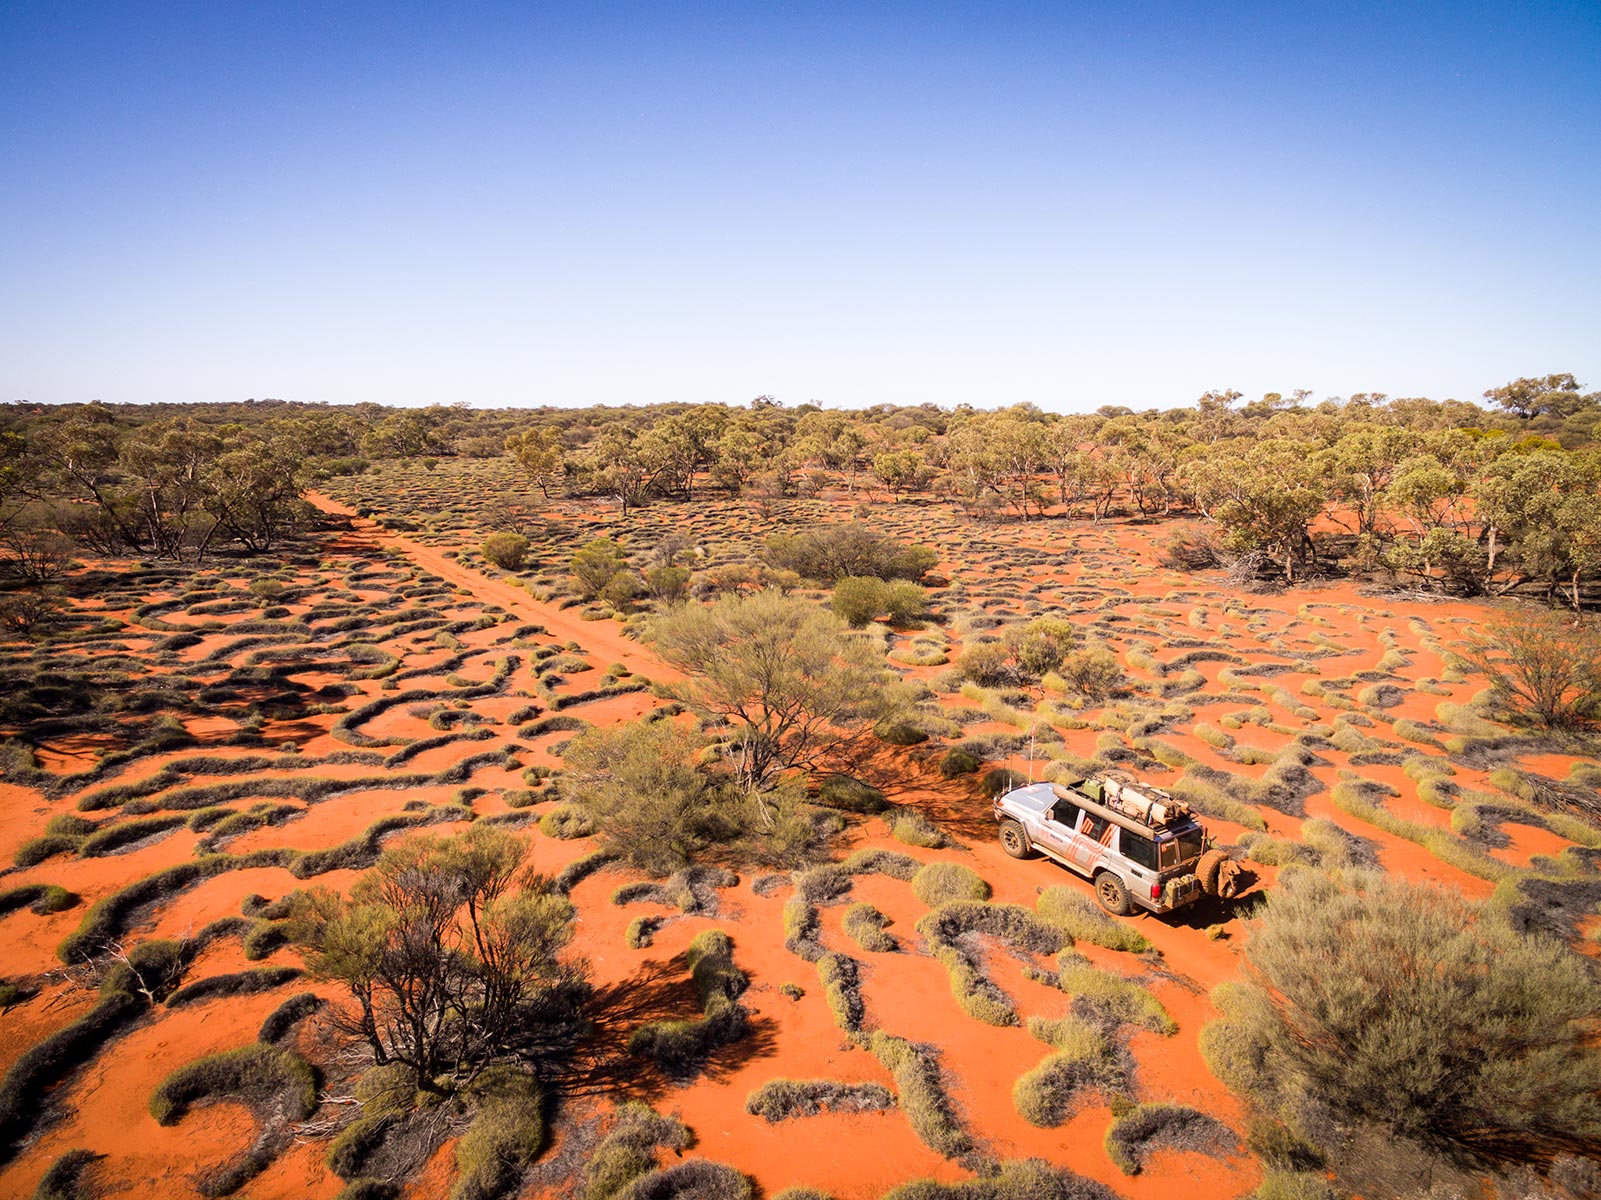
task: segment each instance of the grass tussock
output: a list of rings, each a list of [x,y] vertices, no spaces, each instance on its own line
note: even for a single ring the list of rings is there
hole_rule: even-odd
[[[1088,959],[1066,950],[1059,957],[1058,986],[1074,998],[1075,1007],[1082,1008],[1105,1022],[1131,1024],[1169,1037],[1177,1032],[1178,1025],[1150,991],[1135,981],[1097,968]]]
[[[582,1200],[612,1200],[635,1179],[655,1168],[657,1147],[681,1153],[693,1144],[693,1137],[688,1128],[675,1118],[663,1116],[639,1101],[625,1101],[617,1107],[612,1128],[591,1154],[583,1170]]]
[[[1102,910],[1091,897],[1076,888],[1058,886],[1045,889],[1036,902],[1036,914],[1041,920],[1065,933],[1070,939],[1086,941],[1110,950],[1144,954],[1153,950],[1153,946],[1144,935],[1127,923],[1116,920]]]
[[[478,1112],[468,1132],[456,1143],[458,1178],[450,1193],[450,1200],[492,1200],[515,1192],[521,1173],[537,1158],[545,1143],[543,1100],[532,1077],[510,1070],[495,1070],[479,1080],[477,1090],[480,1100]]]
[[[898,1102],[920,1140],[936,1152],[948,1158],[962,1158],[974,1152],[975,1144],[960,1122],[941,1080],[938,1064],[931,1049],[878,1030],[870,1038],[868,1048],[895,1079],[898,1092]]]
[[[1076,1111],[1083,1096],[1094,1092],[1111,1099],[1127,1094],[1130,1080],[1129,1055],[1097,1024],[1071,1016],[1060,1020],[1032,1019],[1029,1024],[1030,1034],[1052,1046],[1055,1052],[1017,1080],[1013,1089],[1014,1107],[1027,1122],[1041,1128],[1055,1128],[1066,1122]]]
[[[261,1042],[203,1058],[177,1069],[156,1089],[149,1103],[149,1111],[159,1125],[175,1125],[194,1105],[221,1099],[237,1100],[254,1109],[280,1107],[298,1121],[307,1118],[316,1108],[316,1073],[309,1063],[291,1052]]]
[[[935,862],[922,867],[912,879],[912,890],[920,901],[932,908],[954,901],[986,901],[990,894],[990,888],[975,870],[962,864],[946,862]]]
[[[739,1039],[747,1030],[748,1012],[738,1001],[749,981],[733,962],[731,940],[720,930],[709,930],[695,937],[686,956],[692,982],[704,1012],[699,1020],[671,1020],[651,1022],[636,1029],[628,1040],[629,1053],[653,1060],[665,1073],[675,1077],[687,1077],[696,1073],[704,1062],[721,1047]]]
[[[833,1112],[849,1113],[879,1111],[894,1107],[895,1097],[886,1087],[870,1083],[848,1083],[832,1080],[796,1080],[780,1078],[768,1082],[747,1097],[746,1111],[770,1123]]]
[[[845,933],[863,949],[870,952],[883,953],[893,952],[898,946],[896,939],[885,930],[891,922],[889,918],[871,904],[857,903],[848,908],[842,918],[842,927]]]
[[[1228,1127],[1207,1114],[1186,1106],[1173,1104],[1148,1104],[1138,1106],[1114,1120],[1103,1140],[1107,1154],[1124,1173],[1131,1176],[1140,1174],[1150,1150],[1160,1148],[1208,1154],[1214,1157],[1224,1157],[1239,1150],[1239,1140]]]
[[[992,904],[973,901],[955,901],[944,904],[920,920],[917,927],[932,955],[945,966],[950,976],[953,994],[965,1012],[976,1020],[1000,1027],[1019,1023],[1011,998],[985,974],[983,957],[974,943],[974,935],[993,937],[1031,955],[1056,953],[1072,942],[1070,938],[1020,906]]]
[[[1099,1183],[1083,1178],[1064,1168],[1037,1159],[1005,1161],[996,1173],[965,1181],[948,1183],[931,1180],[916,1180],[891,1189],[880,1200],[1115,1200],[1115,1194]]]

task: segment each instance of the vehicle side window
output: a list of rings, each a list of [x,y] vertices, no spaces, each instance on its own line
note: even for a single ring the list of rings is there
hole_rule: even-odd
[[[1120,833],[1121,845],[1121,853],[1132,862],[1147,869],[1153,870],[1157,869],[1157,853],[1155,843],[1150,839],[1123,828]]]
[[[1079,832],[1081,836],[1104,845],[1109,844],[1113,827],[1106,819],[1086,814]]]
[[[1075,805],[1067,801],[1059,801],[1054,805],[1050,815],[1052,820],[1063,825],[1070,830],[1074,828],[1078,820],[1081,810]]]

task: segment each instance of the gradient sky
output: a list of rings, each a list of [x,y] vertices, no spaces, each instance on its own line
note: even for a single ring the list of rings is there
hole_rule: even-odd
[[[1183,405],[1210,388],[1473,397],[1516,376],[1566,371],[1601,389],[1601,3],[1449,4],[456,4],[0,3],[0,401],[290,400],[494,406],[672,401],[977,404],[1031,401],[1053,410]]]

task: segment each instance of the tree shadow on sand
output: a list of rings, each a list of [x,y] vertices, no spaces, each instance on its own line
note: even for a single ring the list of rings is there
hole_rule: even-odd
[[[776,1054],[776,1021],[746,1013],[736,1036],[725,1042],[704,1045],[702,1051],[665,1067],[627,1049],[631,1033],[652,1022],[697,1022],[705,1018],[682,955],[670,961],[645,960],[632,978],[595,988],[586,1009],[590,1030],[557,1080],[567,1096],[604,1096],[617,1100],[632,1098],[649,1101],[675,1087],[691,1082],[715,1082],[728,1078],[751,1061]]]

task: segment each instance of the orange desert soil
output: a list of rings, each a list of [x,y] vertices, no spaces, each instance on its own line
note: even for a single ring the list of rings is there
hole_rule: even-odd
[[[981,529],[967,546],[945,546],[939,571],[967,593],[968,612],[1017,618],[1056,608],[1115,650],[1150,697],[1181,675],[1166,663],[1202,645],[1227,651],[1189,664],[1201,682],[1175,695],[1195,716],[1149,735],[1205,768],[1260,782],[1296,733],[1360,716],[1350,728],[1382,743],[1377,761],[1353,766],[1346,752],[1323,751],[1302,814],[1255,807],[1273,837],[1297,842],[1303,819],[1322,818],[1361,838],[1387,870],[1485,896],[1494,885],[1340,809],[1330,795],[1347,774],[1393,787],[1392,815],[1449,834],[1451,814],[1421,801],[1400,755],[1424,748],[1393,727],[1402,718],[1443,740],[1442,703],[1468,706],[1481,684],[1450,678],[1443,655],[1483,614],[1469,603],[1377,600],[1348,584],[1236,597],[1217,577],[1180,575],[1152,566],[1150,534],[1136,526],[1051,523]],[[900,1111],[802,1118],[771,1125],[745,1112],[746,1096],[774,1077],[895,1084],[879,1062],[836,1027],[815,967],[785,948],[783,910],[791,884],[758,896],[749,875],[718,893],[718,912],[690,917],[652,903],[615,905],[610,894],[638,874],[611,867],[576,885],[576,944],[607,1004],[595,1039],[607,1082],[574,1096],[558,1115],[546,1159],[558,1157],[618,1100],[635,1096],[683,1119],[697,1136],[693,1153],[747,1172],[767,1195],[804,1183],[844,1200],[871,1200],[911,1177],[967,1178],[969,1171],[924,1146]],[[395,772],[432,775],[485,750],[508,749],[518,764],[480,763],[463,779],[394,789],[371,785],[313,801],[273,800],[297,811],[226,840],[226,853],[336,847],[396,812],[443,812],[465,782],[483,791],[466,799],[481,816],[507,816],[524,767],[559,768],[561,732],[530,734],[508,723],[538,690],[533,667],[524,660],[501,694],[454,706],[449,673],[480,683],[509,651],[494,619],[443,642],[428,631],[378,637],[409,678],[364,677],[341,709],[267,721],[258,744],[228,744],[241,726],[222,712],[187,719],[198,745],[160,752],[57,800],[27,786],[0,783],[0,855],[6,860],[87,791],[150,779],[167,763],[275,754],[286,743],[308,760],[357,748],[379,764],[411,741],[444,736],[437,719],[466,709],[488,720],[489,740],[450,740],[391,769],[366,760],[306,766],[304,774],[347,781]],[[903,881],[859,875],[846,902],[869,901],[889,917],[899,951],[869,954],[842,932],[843,904],[821,908],[823,944],[860,960],[868,1025],[937,1048],[940,1072],[966,1129],[993,1158],[1041,1157],[1102,1182],[1129,1199],[1229,1200],[1256,1187],[1262,1168],[1244,1149],[1223,1158],[1155,1150],[1138,1176],[1124,1176],[1104,1151],[1111,1111],[1093,1095],[1060,1129],[1035,1129],[1016,1113],[1012,1085],[1050,1053],[1023,1028],[980,1024],[960,1009],[944,966],[922,951],[915,925],[927,911]],[[149,1096],[169,1072],[199,1056],[252,1043],[265,1016],[308,983],[302,978],[271,991],[152,1011],[49,1097],[56,1115],[0,1172],[0,1195],[29,1196],[52,1160],[74,1147],[106,1155],[93,1176],[105,1197],[192,1196],[204,1170],[237,1157],[258,1135],[258,1118],[234,1103],[200,1107],[169,1129],[148,1116]],[[1215,1116],[1244,1140],[1246,1113],[1203,1064],[1196,1034],[1215,1014],[1207,992],[1239,974],[1246,924],[1214,904],[1173,917],[1130,919],[1156,956],[1077,947],[1098,969],[1144,981],[1179,1027],[1173,1037],[1126,1029],[1139,1100],[1187,1104]],[[326,543],[325,560],[351,562],[344,595],[399,608],[402,588],[442,580],[456,592],[428,601],[460,624],[496,605],[514,622],[543,626],[538,646],[576,642],[593,668],[618,663],[645,680],[681,677],[611,620],[587,620],[365,518],[341,500],[313,493],[312,503],[349,524]],[[81,898],[77,907],[46,917],[22,909],[0,918],[4,975],[44,978],[38,997],[0,1016],[0,1067],[92,1005],[90,972],[55,956],[90,904],[149,874],[193,859],[205,836],[182,826],[101,858],[61,854],[7,873],[2,886],[60,882]],[[972,866],[992,887],[995,901],[1032,908],[1045,887],[1089,888],[1047,860],[1011,861],[995,842],[988,803],[973,779],[943,780],[934,750],[877,747],[872,763],[897,777],[890,799],[932,815],[956,841],[944,850],[913,849],[893,840],[882,817],[859,822],[842,849],[875,848]],[[643,1016],[696,1016],[682,953],[698,931],[725,929],[749,984],[750,1031],[689,1085],[670,1084],[622,1049]],[[281,865],[218,874],[135,916],[128,940],[184,936],[239,913],[248,896],[278,897],[309,882],[346,890],[360,871],[340,868],[302,882]],[[301,1138],[241,1192],[258,1200],[334,1197],[342,1184],[323,1164],[327,1136]],[[1026,1018],[1064,1016],[1071,997],[1025,976],[1021,959],[985,938],[985,966]],[[1090,709],[1058,714],[1062,752],[1090,761],[1113,745],[1141,761],[1120,721]],[[1517,868],[1571,844],[1545,829],[1505,823],[1506,846],[1485,857]],[[410,687],[438,693],[438,701],[396,705],[356,727],[376,748],[334,736],[338,714]],[[244,663],[229,617],[176,657],[193,668]],[[522,825],[536,870],[553,873],[594,851],[593,839],[559,840]],[[295,962],[286,949],[253,963],[226,937],[205,950],[187,978]],[[1029,727],[968,711],[975,702],[956,690],[938,699],[966,736],[1027,734]],[[80,737],[55,741],[38,765],[55,775],[90,769],[109,742]],[[603,726],[642,715],[656,702],[640,690],[561,710]],[[443,1197],[455,1176],[449,1140],[404,1191],[407,1197]],[[308,691],[345,681],[328,650],[298,678]],[[623,936],[631,920],[647,913],[666,919],[649,947],[629,949]],[[1523,756],[1523,767],[1560,780],[1575,760],[1558,753]],[[1360,699],[1365,673],[1400,686],[1388,708]],[[948,626],[936,633],[953,658],[983,630]],[[1072,552],[1072,561],[1014,567],[1003,553]],[[150,657],[160,639],[130,624],[122,644]],[[1193,736],[1202,721],[1234,739],[1227,751]],[[1244,826],[1206,817],[1218,841],[1238,842]],[[1028,775],[1041,764],[1014,750],[996,762]],[[949,666],[903,667],[905,678],[935,682]],[[1459,785],[1489,791],[1485,772],[1460,770]],[[241,778],[266,782],[296,772],[279,764]],[[1275,869],[1253,864],[1258,889],[1272,886]],[[349,1116],[350,1106],[325,1106],[317,1118]],[[84,814],[99,822],[126,819],[114,810]]]

